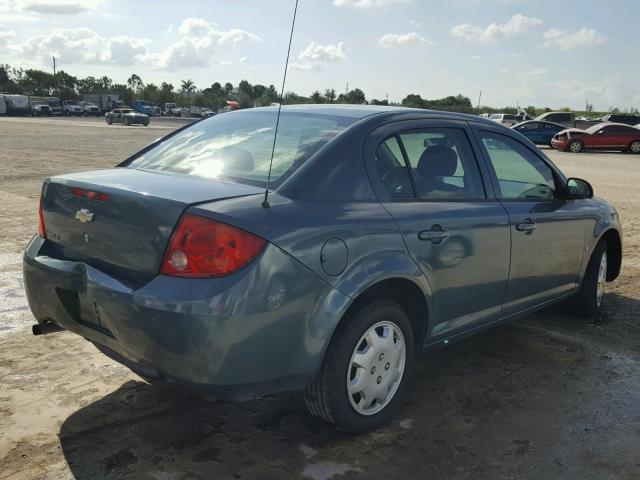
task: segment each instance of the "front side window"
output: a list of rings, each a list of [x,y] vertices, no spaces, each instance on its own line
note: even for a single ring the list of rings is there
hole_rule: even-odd
[[[540,199],[544,200],[556,198],[556,188],[552,169],[522,144],[506,136],[490,132],[481,132],[481,137],[496,175],[503,199]]]
[[[264,187],[267,181],[274,138],[277,109],[266,108],[221,114],[197,123],[169,138],[131,161],[127,166],[133,168],[156,171],[165,171],[211,178],[221,178]],[[283,111],[280,118],[270,179],[272,185],[276,186],[297,169],[318,150],[356,120],[349,117]]]

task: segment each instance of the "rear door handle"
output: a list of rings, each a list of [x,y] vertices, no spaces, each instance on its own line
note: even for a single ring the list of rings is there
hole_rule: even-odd
[[[439,225],[434,225],[428,230],[423,230],[418,233],[418,238],[423,241],[430,241],[434,244],[439,244],[446,239],[449,235],[448,231],[444,229]]]
[[[526,219],[525,222],[517,223],[516,226],[516,230],[528,233],[531,233],[536,228],[536,224],[530,219]]]

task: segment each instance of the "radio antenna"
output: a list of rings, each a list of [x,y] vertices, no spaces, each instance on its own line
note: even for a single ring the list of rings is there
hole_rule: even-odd
[[[276,120],[274,135],[267,181],[265,191],[264,199],[262,205],[263,208],[269,208],[268,195],[273,161],[278,131],[280,117],[283,100],[286,78],[287,72],[294,29],[298,5],[298,0],[296,0],[294,10],[287,53],[284,71],[281,91]]]

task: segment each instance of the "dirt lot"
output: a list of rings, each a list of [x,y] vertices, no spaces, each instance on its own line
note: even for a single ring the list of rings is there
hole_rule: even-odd
[[[0,480],[93,478],[204,479],[374,478],[384,479],[640,479],[640,199],[640,155],[548,153],[567,174],[591,180],[598,194],[614,203],[619,210],[625,230],[623,275],[609,287],[603,316],[598,323],[587,323],[569,316],[563,304],[507,326],[503,326],[419,358],[411,389],[393,424],[375,433],[358,437],[344,436],[307,414],[297,393],[237,404],[220,402],[167,384],[150,385],[100,354],[92,345],[69,332],[34,338],[26,327],[32,323],[21,286],[20,254],[37,225],[37,202],[43,177],[52,174],[111,166],[180,124],[166,121],[147,127],[108,127],[98,119],[0,119],[0,386]]]

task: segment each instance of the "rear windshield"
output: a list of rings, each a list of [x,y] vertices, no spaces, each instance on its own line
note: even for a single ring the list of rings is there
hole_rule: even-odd
[[[226,113],[203,120],[169,138],[130,162],[127,166],[132,168],[185,174],[211,178],[219,177],[259,186],[266,186],[274,137],[277,109],[267,108]],[[357,119],[346,117],[283,111],[280,118],[271,174],[271,185],[276,186],[290,175],[318,150]]]

